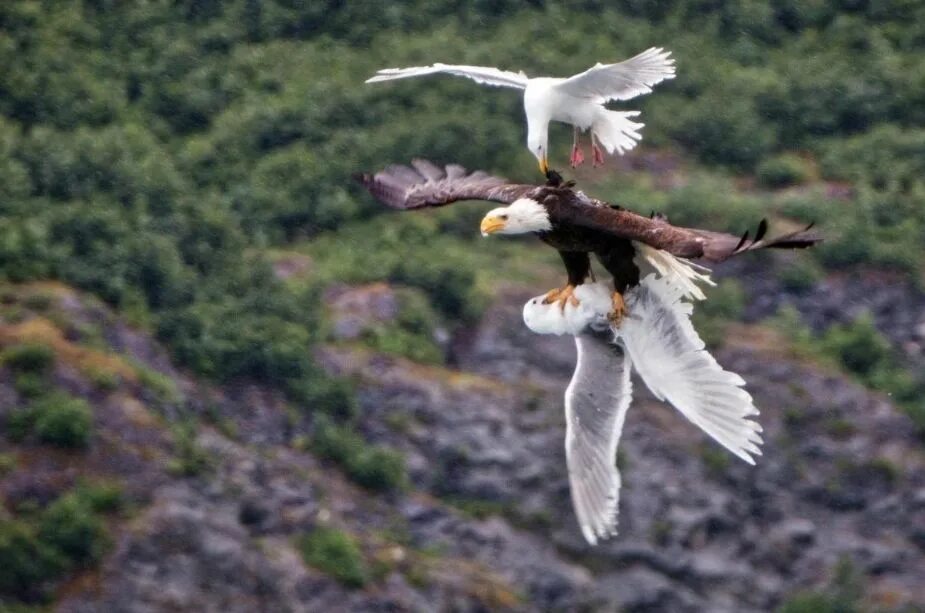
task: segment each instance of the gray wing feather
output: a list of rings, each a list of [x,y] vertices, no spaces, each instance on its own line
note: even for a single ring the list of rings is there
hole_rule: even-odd
[[[616,452],[627,409],[631,400],[630,361],[621,348],[612,342],[613,336],[610,331],[575,336],[578,358],[574,374],[565,394],[565,406],[567,427],[565,444],[571,495],[581,530],[587,541],[592,544],[616,533],[620,476],[616,466]]]

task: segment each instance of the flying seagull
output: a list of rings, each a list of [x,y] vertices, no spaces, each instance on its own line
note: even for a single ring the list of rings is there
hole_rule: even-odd
[[[613,100],[627,100],[650,92],[653,86],[675,76],[674,60],[669,57],[671,53],[659,48],[651,48],[634,57],[619,63],[607,64],[599,63],[585,71],[567,78],[538,77],[530,78],[523,72],[504,71],[497,68],[436,63],[425,67],[380,69],[367,83],[444,73],[466,77],[481,84],[524,90],[524,108],[528,127],[527,147],[537,159],[542,173],[548,174],[548,123],[554,120],[574,126],[573,146],[570,161],[573,168],[585,160],[579,144],[579,132],[590,130],[594,167],[604,164],[603,151],[622,153],[633,148],[641,138],[639,131],[644,125],[629,119],[639,115],[639,111],[610,111],[603,104]]]
[[[717,263],[737,254],[764,248],[806,248],[822,240],[808,228],[770,238],[766,237],[767,225],[763,219],[752,239],[747,232],[742,236],[676,226],[659,216],[647,217],[587,196],[570,185],[543,185],[515,184],[480,171],[469,174],[463,167],[451,164],[442,169],[425,160],[414,160],[411,167],[394,165],[376,174],[361,174],[356,177],[374,197],[392,208],[413,209],[442,206],[465,200],[491,201],[508,205],[490,211],[482,220],[480,228],[483,235],[534,233],[544,242],[558,250],[567,272],[567,283],[563,288],[550,290],[545,297],[547,303],[557,302],[562,310],[567,304],[576,305],[581,301],[574,294],[575,288],[591,277],[591,253],[613,277],[611,320],[618,325],[625,312],[623,292],[639,284],[640,270],[633,258],[641,251],[653,267],[667,270],[678,267],[676,258],[697,259]],[[683,275],[689,287],[697,279]]]
[[[582,305],[561,311],[553,305],[544,305],[542,295],[524,304],[523,321],[532,331],[542,334],[575,334],[577,359],[573,375],[565,393],[566,434],[565,446],[572,503],[583,535],[591,545],[616,533],[621,478],[616,463],[617,448],[632,397],[631,368],[658,399],[669,402],[688,419],[725,448],[749,464],[755,464],[753,456],[760,455],[761,427],[753,418],[758,413],[740,375],[724,370],[705,348],[690,321],[694,296],[680,275],[659,273],[637,254],[636,264],[647,272],[639,285],[627,291],[627,304],[632,313],[618,328],[606,320],[609,303],[606,283],[588,283],[575,290],[582,298]],[[699,281],[710,281],[701,270]],[[681,268],[690,264],[678,261]]]

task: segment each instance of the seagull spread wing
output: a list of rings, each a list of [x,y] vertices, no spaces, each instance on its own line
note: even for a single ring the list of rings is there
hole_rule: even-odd
[[[637,372],[655,396],[670,403],[692,422],[734,454],[750,464],[755,464],[752,455],[760,455],[761,429],[760,424],[748,418],[758,414],[751,397],[742,387],[745,382],[739,375],[723,369],[709,353],[690,322],[692,305],[682,299],[686,286],[669,278],[657,279],[651,274],[636,288],[626,294],[626,304],[629,315],[616,330]]]
[[[523,89],[527,86],[528,77],[522,72],[516,73],[491,67],[468,66],[462,65],[451,65],[436,63],[431,66],[403,68],[392,68],[379,70],[375,76],[365,82],[370,83],[442,73],[466,77],[484,85]]]
[[[583,72],[563,80],[556,87],[572,96],[587,98],[597,103],[602,103],[612,100],[626,100],[650,92],[653,86],[666,79],[674,78],[675,74],[674,60],[669,57],[671,53],[659,48],[651,48],[636,56],[622,62],[611,64],[598,64]]]
[[[565,394],[565,405],[567,428],[565,444],[571,495],[581,530],[587,541],[593,545],[600,538],[605,538],[616,533],[620,476],[616,466],[616,452],[627,409],[631,400],[630,361],[621,348],[613,343],[613,333],[606,331],[581,334],[575,337],[578,357],[574,374]]]

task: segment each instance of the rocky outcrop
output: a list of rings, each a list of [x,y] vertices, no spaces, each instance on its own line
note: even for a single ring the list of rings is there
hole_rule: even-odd
[[[800,589],[828,587],[839,567],[851,566],[870,608],[925,603],[920,571],[925,565],[925,455],[908,419],[884,396],[870,392],[841,375],[786,353],[786,340],[765,329],[733,325],[716,357],[725,367],[744,375],[760,409],[766,444],[756,467],[747,466],[714,444],[674,410],[653,399],[638,380],[618,459],[623,475],[618,536],[594,548],[585,544],[574,520],[565,473],[562,395],[574,365],[571,339],[531,335],[520,322],[522,302],[535,292],[515,288],[502,291],[480,322],[452,343],[453,368],[425,366],[346,343],[322,347],[316,357],[330,372],[355,377],[362,409],[356,426],[364,438],[402,451],[412,484],[404,491],[376,495],[349,482],[336,466],[318,460],[297,441],[311,434],[311,419],[294,419],[280,393],[249,384],[217,388],[178,373],[157,343],[75,294],[67,305],[72,319],[107,320],[105,340],[111,352],[137,361],[175,382],[175,396],[156,399],[144,384],[125,382],[105,393],[89,384],[77,368],[58,367],[56,382],[94,403],[95,440],[83,455],[29,453],[30,463],[0,478],[5,500],[52,498],[56,492],[86,476],[105,475],[124,483],[134,510],[114,523],[112,546],[99,568],[63,588],[57,606],[61,611],[141,611],[504,610],[767,611]],[[356,540],[370,575],[364,587],[350,588],[302,560],[296,541],[320,526],[334,527]],[[369,318],[392,317],[389,287],[340,288],[327,299],[344,303],[353,330]],[[200,418],[192,443],[198,460],[194,470],[177,471],[170,461],[179,453],[173,429],[193,414]],[[0,399],[17,400],[9,375],[0,371]]]

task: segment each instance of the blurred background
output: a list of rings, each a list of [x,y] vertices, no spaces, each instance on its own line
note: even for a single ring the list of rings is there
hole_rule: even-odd
[[[213,0],[51,2],[7,0],[0,9],[0,611],[268,611],[395,610],[781,611],[786,612],[921,611],[925,605],[925,298],[922,260],[925,248],[925,5],[912,0],[699,0],[544,2]],[[563,76],[629,57],[653,45],[672,50],[679,76],[619,108],[642,110],[644,142],[600,171],[568,171],[588,193],[647,214],[658,210],[677,223],[741,232],[767,216],[778,229],[816,221],[827,242],[810,252],[748,255],[715,270],[719,285],[697,309],[696,325],[724,367],[742,374],[760,409],[767,442],[758,466],[749,468],[637,385],[618,459],[623,478],[619,536],[593,549],[583,541],[572,513],[564,470],[562,395],[575,361],[571,340],[530,335],[519,320],[523,300],[563,283],[557,254],[533,240],[481,239],[476,228],[488,205],[466,204],[414,215],[385,211],[352,183],[349,175],[424,156],[531,182],[541,179],[527,149],[520,95],[445,76],[366,87],[362,82],[380,68],[448,62]],[[571,129],[555,125],[551,137],[552,167],[566,170]]]

